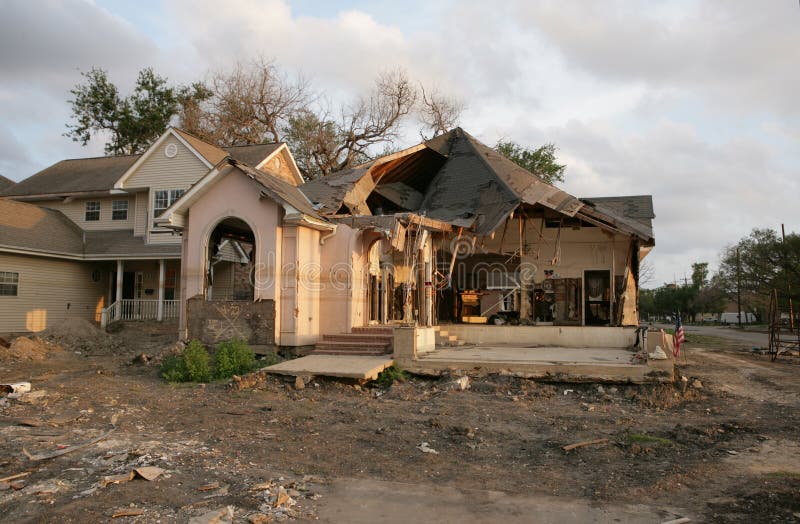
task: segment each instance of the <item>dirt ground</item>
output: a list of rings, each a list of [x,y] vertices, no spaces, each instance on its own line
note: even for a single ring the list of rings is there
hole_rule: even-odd
[[[774,363],[750,351],[750,344],[704,338],[702,346],[690,343],[679,372],[689,379],[676,385],[549,384],[497,375],[472,379],[466,391],[453,385],[454,376],[437,379],[414,377],[384,388],[315,377],[300,390],[287,378],[258,375],[238,384],[170,385],[158,376],[157,365],[132,361],[137,354],[157,354],[174,342],[174,326],[129,324],[105,342],[104,351],[66,347],[42,360],[0,359],[0,382],[31,381],[31,393],[0,397],[0,478],[22,475],[0,483],[0,513],[7,522],[103,522],[112,520],[122,522],[184,522],[217,511],[218,522],[254,522],[284,521],[369,522],[662,522],[687,516],[693,522],[800,522],[799,366],[797,360],[786,356]],[[566,452],[562,445],[603,438],[607,440]],[[161,469],[143,470],[152,481],[130,472],[147,465]],[[70,451],[57,457],[43,458],[57,451]]]

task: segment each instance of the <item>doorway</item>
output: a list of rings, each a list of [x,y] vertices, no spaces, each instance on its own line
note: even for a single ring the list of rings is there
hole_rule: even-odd
[[[610,270],[585,270],[584,275],[585,325],[594,326],[603,326],[610,325],[611,319],[611,301]]]

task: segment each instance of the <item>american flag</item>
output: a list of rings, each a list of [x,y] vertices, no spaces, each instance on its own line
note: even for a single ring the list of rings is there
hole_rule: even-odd
[[[678,314],[676,318],[675,334],[674,335],[675,350],[674,355],[677,357],[680,353],[680,349],[681,345],[685,342],[685,335],[681,320],[680,314]]]

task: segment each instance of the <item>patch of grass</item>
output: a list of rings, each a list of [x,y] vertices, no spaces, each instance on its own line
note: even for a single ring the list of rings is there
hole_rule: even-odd
[[[724,347],[733,345],[736,342],[719,337],[707,335],[693,334],[686,334],[686,343],[696,345],[716,347]]]
[[[236,375],[244,374],[254,370],[257,366],[254,352],[249,346],[245,340],[239,339],[235,339],[230,341],[220,343],[217,348],[215,356],[215,377],[219,379],[226,379]]]
[[[389,387],[396,381],[405,381],[408,377],[406,373],[398,365],[392,365],[382,371],[374,381],[374,384],[380,387]]]
[[[774,478],[783,479],[787,479],[800,480],[800,472],[780,470],[780,471],[767,472],[764,476]]]
[[[633,433],[629,433],[625,435],[624,440],[629,444],[653,444],[667,446],[676,446],[675,442],[666,438],[643,434]]]

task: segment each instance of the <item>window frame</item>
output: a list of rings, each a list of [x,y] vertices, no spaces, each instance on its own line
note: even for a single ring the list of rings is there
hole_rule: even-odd
[[[160,189],[153,191],[153,214],[152,218],[157,218],[163,213],[185,194],[186,189]],[[156,203],[160,201],[167,205],[164,207],[157,207]]]
[[[84,202],[84,222],[96,222],[100,221],[101,217],[101,212],[102,206],[100,200],[92,200]],[[89,217],[91,212],[93,217],[96,212],[96,218],[91,218]],[[96,205],[96,209],[90,209],[90,206],[93,207]]]
[[[128,221],[128,216],[130,204],[128,200],[112,200],[112,221]],[[118,204],[120,206],[124,205],[123,208],[117,209]],[[118,216],[118,213],[124,213],[124,216]]]
[[[0,297],[19,297],[20,273],[17,271],[0,271]],[[4,292],[8,289],[9,291],[13,290],[13,292]],[[9,280],[5,281],[7,277]]]

